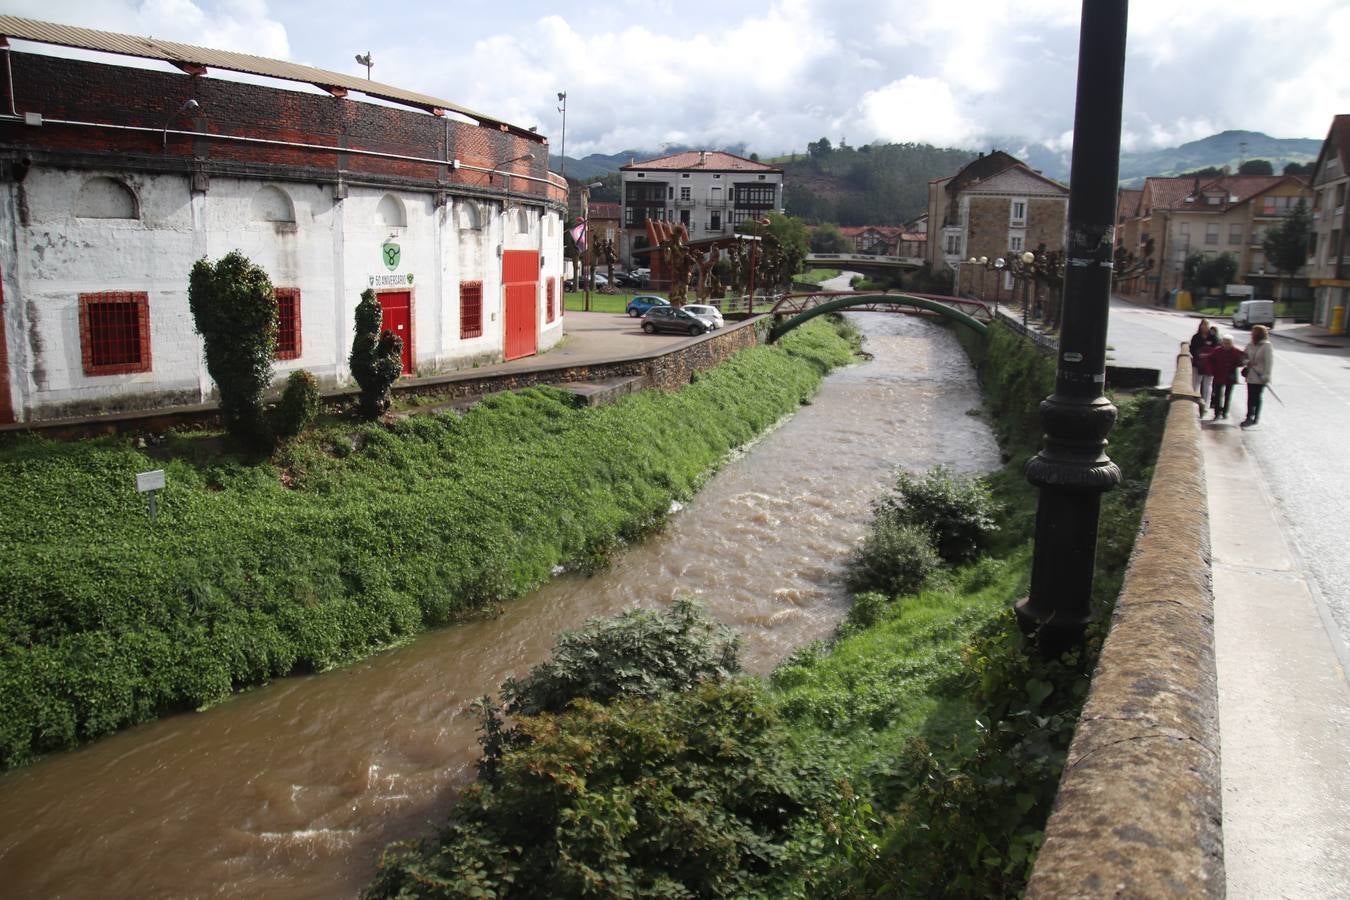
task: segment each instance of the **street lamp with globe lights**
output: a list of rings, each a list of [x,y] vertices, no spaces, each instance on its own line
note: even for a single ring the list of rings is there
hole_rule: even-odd
[[[1001,286],[1003,271],[1006,264],[1003,257],[999,257],[995,259],[993,264],[996,271],[996,284],[995,301],[995,316],[997,316],[1001,292]]]

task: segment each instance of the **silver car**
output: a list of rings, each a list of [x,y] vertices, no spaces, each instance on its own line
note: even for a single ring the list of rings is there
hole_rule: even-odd
[[[713,323],[711,327],[715,329],[723,327],[724,321],[721,311],[715,306],[704,304],[686,304],[683,308],[700,317],[708,320]]]

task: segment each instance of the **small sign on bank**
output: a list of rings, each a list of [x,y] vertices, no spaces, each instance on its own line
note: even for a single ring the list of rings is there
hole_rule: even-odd
[[[165,488],[166,480],[164,470],[153,470],[146,472],[139,473],[135,475],[137,491],[148,495],[150,521],[154,524],[157,518],[157,492]]]

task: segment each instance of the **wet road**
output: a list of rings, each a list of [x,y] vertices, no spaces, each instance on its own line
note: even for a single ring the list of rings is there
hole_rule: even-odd
[[[1320,605],[1343,666],[1350,662],[1350,555],[1346,551],[1346,536],[1350,534],[1350,478],[1343,469],[1350,444],[1350,351],[1316,347],[1280,337],[1278,327],[1272,340],[1275,357],[1273,387],[1281,399],[1265,398],[1259,427],[1242,430],[1242,440],[1258,464],[1260,474],[1277,504],[1284,533],[1294,546]],[[1160,368],[1164,384],[1171,382],[1179,342],[1188,340],[1198,324],[1194,317],[1112,301],[1108,339],[1112,359],[1119,364]],[[1236,386],[1228,421],[1223,424],[1205,422],[1204,428],[1236,428],[1245,411],[1245,386]],[[1236,344],[1245,347],[1250,335],[1219,321],[1220,333],[1231,334]]]

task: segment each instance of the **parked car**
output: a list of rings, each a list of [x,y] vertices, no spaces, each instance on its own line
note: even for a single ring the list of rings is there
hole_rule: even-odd
[[[1261,324],[1271,328],[1275,327],[1274,301],[1270,300],[1245,300],[1240,302],[1232,317],[1232,327],[1250,329],[1253,325]]]
[[[683,308],[701,317],[708,319],[713,322],[713,328],[721,328],[724,324],[724,319],[720,310],[715,306],[704,304],[686,304]]]
[[[626,309],[627,314],[631,317],[638,318],[644,315],[653,307],[670,305],[668,299],[653,295],[637,295],[629,302]]]
[[[563,286],[565,291],[575,291],[585,289],[587,280],[583,279],[579,282],[573,279],[568,279],[564,281]],[[598,289],[608,284],[607,276],[597,271],[594,276],[594,288]]]
[[[712,321],[696,315],[683,308],[664,306],[652,306],[642,318],[642,331],[651,334],[663,331],[700,335],[713,328]]]

